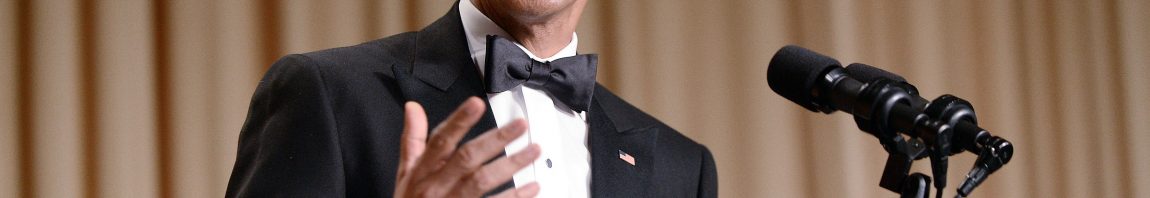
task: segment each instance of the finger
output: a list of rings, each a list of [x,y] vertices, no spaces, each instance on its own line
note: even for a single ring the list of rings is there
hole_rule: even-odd
[[[401,146],[399,171],[396,178],[403,178],[415,165],[415,163],[423,153],[425,149],[427,136],[427,124],[425,112],[421,106],[415,102],[410,101],[405,103],[404,128],[400,144]]]
[[[437,172],[418,176],[423,180],[419,186],[421,188],[429,188],[433,192],[452,192],[456,191],[456,184],[479,169],[487,160],[495,157],[501,153],[508,143],[521,136],[526,132],[527,125],[524,120],[519,119],[504,127],[487,132],[464,145],[461,149],[457,150],[451,159]],[[529,147],[528,152],[520,152],[528,154],[534,151],[536,156],[540,152],[536,147]],[[485,191],[474,190],[479,193],[487,192]]]
[[[533,182],[526,185],[516,188],[509,189],[489,197],[494,198],[528,198],[535,197],[538,193],[540,189],[538,183]]]
[[[504,127],[487,132],[467,143],[457,150],[447,163],[435,177],[441,177],[447,180],[458,180],[454,178],[460,178],[472,173],[481,167],[487,162],[501,153],[509,143],[526,133],[527,129],[527,122],[521,119],[518,119]]]
[[[485,106],[481,100],[475,97],[471,97],[464,102],[447,118],[436,126],[431,137],[428,142],[429,146],[427,153],[436,157],[434,160],[444,160],[448,158],[450,154],[454,152],[459,141],[474,125],[482,115]]]
[[[485,108],[484,102],[476,97],[470,97],[462,104],[444,121],[437,126],[433,131],[431,136],[428,140],[424,153],[417,163],[421,166],[428,166],[434,168],[423,168],[413,171],[412,175],[416,177],[421,178],[433,171],[441,164],[456,150],[456,146],[460,140],[480,118]]]
[[[539,157],[541,152],[537,144],[532,144],[522,151],[508,157],[498,159],[474,172],[465,178],[456,186],[453,194],[464,197],[476,195],[480,195],[495,188],[511,179],[515,173],[529,165]]]

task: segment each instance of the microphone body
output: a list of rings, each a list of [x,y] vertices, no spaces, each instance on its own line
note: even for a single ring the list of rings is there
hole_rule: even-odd
[[[959,189],[959,194],[965,196],[987,176],[1009,161],[1013,153],[1013,146],[1006,140],[992,135],[986,130],[978,126],[972,104],[953,95],[944,95],[930,102],[918,95],[918,90],[901,76],[864,64],[852,64],[844,69],[836,59],[796,46],[790,45],[780,49],[772,59],[767,72],[768,84],[773,91],[809,110],[829,114],[839,110],[853,115],[860,129],[878,138],[888,153],[905,155],[912,158],[923,158],[921,148],[908,148],[900,133],[920,139],[931,147],[929,152],[936,178],[935,186],[941,189],[945,184],[947,156],[967,151],[978,154],[980,158]],[[898,192],[899,184],[887,179],[888,174],[884,173],[880,186]],[[888,170],[905,171],[907,167],[897,167],[892,170],[888,160]],[[905,166],[909,166],[909,161],[905,161]]]
[[[967,174],[967,178],[958,189],[958,194],[965,197],[988,176],[1009,161],[1013,153],[1013,147],[1009,141],[992,135],[986,130],[977,126],[977,121],[972,105],[968,102],[957,97],[949,95],[944,95],[932,101],[928,101],[916,94],[912,94],[911,102],[913,107],[923,111],[927,114],[948,124],[954,126],[953,135],[952,149],[943,153],[931,153],[932,166],[936,176],[936,185],[945,185],[945,174],[947,160],[945,155],[952,155],[960,153],[964,150],[969,151],[978,155],[978,159],[971,171]],[[855,63],[844,68],[849,75],[864,81],[871,81],[884,78],[893,80],[914,91],[914,86],[909,84],[904,78],[896,74],[864,64]]]
[[[914,133],[916,123],[923,125],[933,125],[928,117],[912,106],[914,97],[907,88],[895,85],[895,81],[881,78],[865,83],[851,77],[837,60],[801,47],[790,45],[779,50],[772,59],[767,72],[768,84],[773,91],[809,110],[828,114],[838,111],[846,112],[865,122],[858,122],[864,131],[878,137],[885,147],[902,138],[896,133],[901,132],[917,137]]]
[[[992,137],[988,131],[978,126],[973,108],[968,102],[952,95],[945,95],[937,99],[933,102],[922,97],[917,94],[917,89],[902,77],[896,74],[869,65],[858,63],[854,63],[849,65],[844,69],[848,75],[857,79],[863,82],[873,81],[879,79],[888,79],[892,80],[911,91],[910,105],[918,111],[921,111],[936,119],[942,120],[947,124],[955,128],[953,136],[954,149],[950,151],[954,154],[960,153],[964,150],[977,154],[990,143],[989,138]],[[955,111],[957,112],[947,112],[947,110]]]
[[[891,128],[908,133],[912,136],[920,135],[909,132],[914,130],[914,122],[934,117],[953,128],[956,146],[951,153],[959,153],[965,150],[974,153],[979,153],[988,146],[997,146],[990,142],[991,132],[978,126],[972,108],[969,102],[946,94],[932,103],[918,95],[917,89],[900,76],[865,64],[852,64],[844,69],[837,60],[798,46],[789,45],[779,50],[772,59],[767,72],[768,84],[773,91],[809,110],[829,114],[839,110],[878,125],[859,127],[880,138],[888,138],[893,132],[881,128]],[[948,109],[971,109],[963,112],[944,112]],[[997,145],[1001,149],[1012,149],[1009,144]],[[964,106],[964,108],[955,108],[949,106]],[[922,114],[932,114],[924,118]]]

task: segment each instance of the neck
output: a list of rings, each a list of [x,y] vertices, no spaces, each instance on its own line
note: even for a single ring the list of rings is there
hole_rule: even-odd
[[[581,5],[572,5],[581,7],[576,9],[568,9],[564,11],[541,16],[512,16],[489,4],[485,3],[487,1],[480,1],[476,6],[483,13],[513,37],[518,42],[533,54],[542,58],[552,57],[569,44],[572,40],[581,12],[575,12],[571,10],[582,10]]]
[[[570,43],[574,32],[574,27],[565,27],[565,24],[538,24],[536,25],[526,25],[522,27],[510,28],[505,28],[508,33],[517,41],[538,57],[545,58],[553,56]],[[507,27],[504,24],[500,27]]]

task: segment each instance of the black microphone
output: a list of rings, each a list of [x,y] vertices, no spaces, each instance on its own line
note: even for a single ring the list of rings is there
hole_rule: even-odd
[[[1002,140],[998,144],[994,144],[989,137],[993,137],[988,131],[977,126],[977,122],[971,106],[970,111],[949,113],[947,112],[930,112],[936,109],[944,109],[946,104],[928,101],[924,98],[917,95],[917,90],[902,77],[898,75],[879,68],[857,62],[846,67],[845,70],[848,75],[864,82],[871,81],[882,78],[893,80],[900,83],[903,83],[915,92],[912,96],[911,100],[912,106],[925,112],[930,116],[944,121],[948,124],[956,128],[953,141],[959,147],[954,147],[953,153],[959,153],[964,150],[974,153],[979,153],[988,146],[1000,149],[1012,149],[1008,141]],[[948,95],[946,100],[955,100],[963,102],[966,106],[970,104],[959,98]],[[961,114],[959,115],[943,115],[945,114]],[[933,113],[938,115],[929,115]]]
[[[910,106],[912,96],[908,90],[898,86],[893,86],[894,82],[890,80],[880,79],[873,82],[863,83],[849,76],[837,60],[810,50],[797,46],[789,45],[780,49],[771,60],[767,73],[768,85],[773,91],[811,111],[829,114],[839,110],[856,116],[856,120],[866,120],[875,126],[860,126],[865,131],[877,137],[884,146],[894,142],[898,139],[897,130],[892,130],[892,124],[913,124],[913,122],[887,122],[899,119],[889,119],[896,113],[905,120],[928,119],[924,116],[918,116],[914,108]],[[913,129],[912,126],[903,126],[899,129]],[[907,133],[912,130],[900,130]]]
[[[869,82],[881,79],[887,79],[892,81],[892,85],[899,86],[907,91],[912,95],[917,97],[911,99],[912,100],[910,105],[917,108],[925,106],[929,101],[927,101],[918,97],[919,93],[916,87],[909,83],[909,81],[898,75],[869,65],[858,63],[852,63],[844,68],[847,75],[862,82]]]
[[[845,68],[846,74],[863,82],[868,82],[880,79],[887,79],[893,81],[894,86],[899,86],[911,93],[910,104],[913,108],[920,110],[925,108],[929,103],[927,100],[919,96],[916,87],[912,85],[904,78],[898,75],[869,65],[858,63],[852,63]],[[957,154],[951,152],[951,142],[939,142],[931,146],[935,149],[928,150],[931,163],[931,168],[934,175],[934,185],[940,193],[947,184],[948,158],[949,155]],[[928,116],[939,117],[936,115],[928,115]],[[861,123],[866,121],[855,121]],[[949,140],[953,138],[944,138]]]
[[[829,77],[837,78],[846,76],[837,60],[797,46],[789,45],[778,50],[770,62],[767,73],[768,86],[776,93],[812,111],[829,113],[841,108],[837,108],[826,99],[829,97],[814,92],[827,88],[824,81],[837,79],[822,79],[834,71],[834,75]],[[858,84],[856,80],[852,85]]]
[[[780,49],[771,60],[767,73],[768,86],[778,94],[814,112],[832,113],[836,111],[842,111],[871,121],[880,120],[888,127],[898,127],[892,125],[905,125],[917,118],[913,115],[942,108],[949,104],[937,104],[935,109],[926,106],[931,102],[917,95],[917,89],[900,76],[865,64],[853,64],[844,69],[836,59],[791,44]],[[974,120],[973,112],[957,112],[953,118],[935,118],[953,126],[956,132],[954,141],[959,145],[951,152],[969,151],[977,154],[990,143],[989,138],[993,137],[987,130],[980,128]],[[877,92],[885,91],[898,93],[887,93],[895,97],[883,97],[886,101],[874,101],[873,94],[864,92],[868,89]],[[889,112],[874,112],[878,106],[888,106],[892,108]],[[948,100],[952,100],[965,105],[970,104],[956,97],[948,96]],[[903,117],[895,118],[875,116],[879,114]],[[912,115],[899,115],[906,112]],[[948,114],[941,111],[938,115]],[[875,81],[886,81],[879,84]],[[875,85],[885,85],[879,88]]]
[[[809,110],[829,114],[835,111],[842,111],[853,115],[862,130],[876,136],[889,152],[897,152],[890,147],[902,139],[897,132],[921,138],[938,150],[955,154],[965,150],[980,154],[979,162],[963,184],[960,193],[964,196],[989,174],[1010,160],[1013,152],[1013,146],[1004,139],[990,135],[988,131],[977,126],[972,105],[957,97],[946,95],[930,102],[919,96],[916,88],[899,75],[863,64],[853,64],[844,69],[837,60],[797,46],[789,45],[780,49],[771,60],[767,73],[768,84],[773,91]],[[951,142],[958,143],[953,147],[949,146]]]
[[[909,84],[907,80],[903,77],[885,70],[868,65],[859,63],[853,63],[844,68],[848,75],[863,82],[867,82],[881,78],[884,78],[896,81],[896,82],[907,83]]]
[[[959,194],[955,197],[966,197],[992,173],[999,169],[1011,159],[1013,152],[1013,148],[1011,143],[999,137],[995,136],[987,139],[986,148],[980,152],[973,168],[968,172],[964,181],[957,190]]]

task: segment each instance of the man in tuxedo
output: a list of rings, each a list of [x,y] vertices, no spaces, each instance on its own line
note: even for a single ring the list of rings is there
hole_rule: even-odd
[[[717,197],[717,176],[710,150],[630,105],[595,82],[596,55],[576,55],[578,39],[575,29],[586,0],[461,0],[442,18],[419,31],[404,33],[352,46],[285,56],[272,65],[255,91],[246,121],[241,132],[237,159],[227,190],[227,197],[269,196],[274,197],[476,197],[486,195],[500,197]]]

